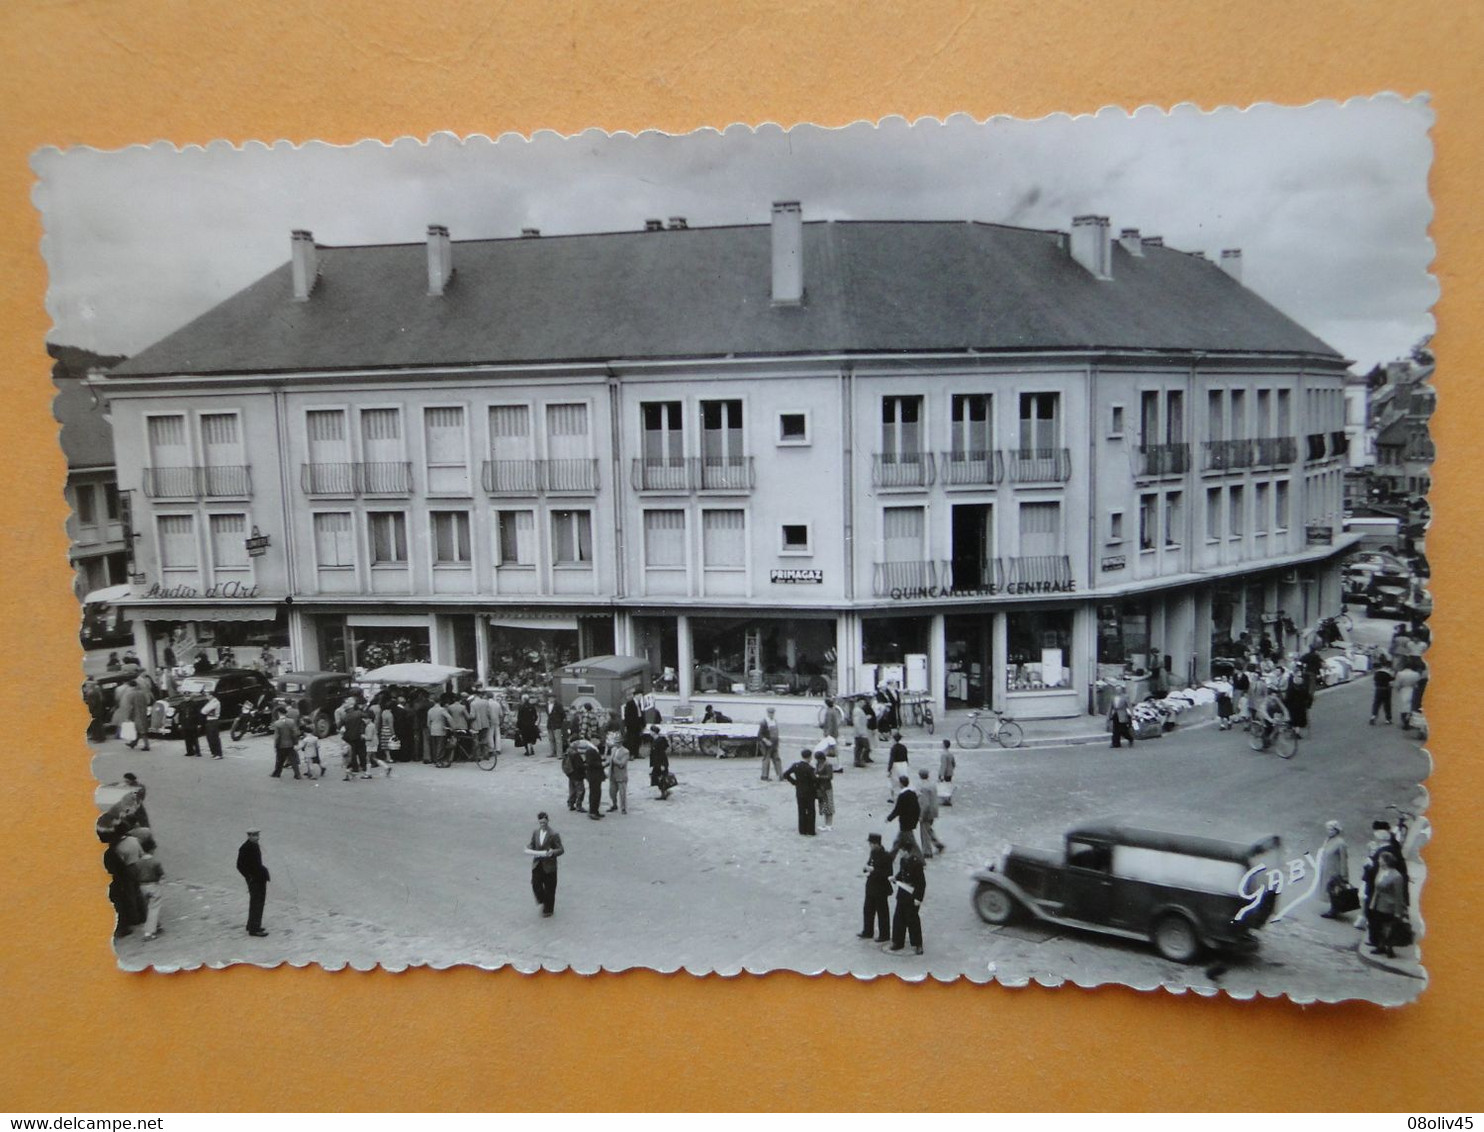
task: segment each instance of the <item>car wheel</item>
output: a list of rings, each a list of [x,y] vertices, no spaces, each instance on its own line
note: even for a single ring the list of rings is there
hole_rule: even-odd
[[[1200,955],[1201,945],[1194,927],[1186,917],[1178,913],[1167,913],[1156,922],[1152,938],[1155,948],[1162,957],[1173,962],[1191,963]]]
[[[982,920],[990,924],[1001,925],[1008,923],[1014,918],[1017,910],[1014,898],[995,884],[980,883],[975,890],[973,901],[975,910]]]

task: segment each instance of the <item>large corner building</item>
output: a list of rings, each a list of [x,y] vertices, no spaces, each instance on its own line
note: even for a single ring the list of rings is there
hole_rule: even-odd
[[[648,656],[658,681],[677,696],[812,722],[818,693],[869,689],[884,669],[949,706],[990,704],[1026,718],[1088,712],[1098,680],[1160,664],[1177,681],[1201,676],[1242,631],[1257,636],[1283,614],[1300,627],[1338,609],[1346,360],[1242,285],[1239,251],[1213,262],[1084,215],[1066,233],[963,222],[804,222],[799,204],[781,203],[768,224],[692,229],[679,219],[630,232],[454,242],[439,225],[419,244],[327,248],[296,231],[287,263],[97,381],[111,409],[120,488],[131,494],[138,536],[130,611],[141,655],[161,656],[161,642],[278,643],[302,669],[421,657],[470,667],[492,682],[518,682],[556,662],[609,651]]]

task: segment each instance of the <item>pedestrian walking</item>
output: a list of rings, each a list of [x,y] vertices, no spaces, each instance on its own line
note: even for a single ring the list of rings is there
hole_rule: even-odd
[[[495,728],[497,720],[491,693],[487,688],[476,693],[470,705],[470,723],[475,735],[476,751],[482,755],[493,755],[498,760],[499,736]]]
[[[659,800],[667,800],[676,782],[670,771],[669,755],[670,743],[668,738],[662,733],[659,724],[651,725],[650,752],[649,757],[651,785],[660,790]]]
[[[1122,739],[1126,739],[1131,747],[1134,741],[1132,725],[1132,710],[1127,696],[1121,688],[1115,695],[1109,709],[1107,720],[1107,726],[1112,736],[1111,747],[1115,749],[1120,748]]]
[[[559,699],[553,695],[548,697],[546,709],[546,720],[548,736],[551,750],[548,757],[561,758],[565,747],[567,714]],[[630,748],[632,754],[637,754],[638,745]]]
[[[350,749],[350,765],[347,777],[354,776],[369,778],[367,771],[367,750],[365,736],[365,715],[357,699],[349,698],[339,719],[342,739]]]
[[[201,700],[187,699],[180,703],[176,710],[176,723],[184,744],[184,757],[201,757],[200,743],[201,723],[200,713]]]
[[[1400,924],[1408,919],[1407,880],[1399,868],[1399,857],[1389,847],[1378,854],[1376,873],[1372,885],[1371,899],[1368,907],[1372,928],[1371,953],[1395,958]]]
[[[275,717],[271,727],[274,742],[275,760],[274,769],[270,776],[276,778],[281,777],[283,769],[292,769],[295,779],[300,779],[301,775],[296,757],[296,748],[298,737],[297,729],[288,718],[286,708],[280,704],[275,711]]]
[[[309,778],[317,777],[322,778],[326,775],[326,768],[321,758],[318,738],[312,730],[301,735],[295,746],[295,756],[305,775]]]
[[[550,827],[548,814],[543,811],[537,814],[538,825],[529,842],[525,852],[533,857],[531,883],[536,903],[541,906],[543,918],[553,916],[558,877],[558,858],[565,852],[559,833]]]
[[[397,732],[397,720],[393,707],[395,697],[389,692],[383,692],[375,708],[370,725],[374,728],[375,738],[375,747],[379,761],[383,763],[385,776],[390,777],[392,773],[394,757],[401,747],[401,741]]]
[[[956,759],[950,739],[944,738],[942,742],[942,746],[938,776],[940,783],[948,784],[952,782],[956,766]]]
[[[892,851],[897,852],[908,846],[920,857],[921,851],[916,839],[916,831],[920,821],[921,811],[920,800],[910,784],[910,779],[906,773],[901,773],[898,779],[898,793],[892,809],[887,815],[885,821],[897,820],[899,824],[899,832]]]
[[[870,761],[870,720],[862,699],[856,699],[852,713],[853,745],[853,767],[863,768]]]
[[[783,771],[780,752],[780,732],[776,717],[776,708],[770,706],[766,710],[765,718],[759,724],[756,743],[761,759],[761,780],[770,781],[770,771],[776,769],[779,781],[783,781]]]
[[[800,753],[800,758],[785,771],[783,778],[795,787],[799,835],[815,836],[817,794],[814,764],[809,751],[805,750]]]
[[[584,753],[584,766],[588,798],[588,815],[591,820],[602,820],[601,801],[602,784],[605,778],[603,753],[594,745],[589,744]]]
[[[101,685],[90,676],[82,684],[82,696],[89,712],[89,722],[85,738],[90,742],[101,742],[106,736],[106,697]]]
[[[604,760],[606,765],[609,784],[610,805],[607,812],[611,813],[617,811],[623,814],[627,813],[628,764],[631,756],[629,748],[622,742],[618,732],[613,732],[610,737]]]
[[[909,754],[908,749],[902,738],[900,731],[895,731],[892,736],[893,742],[889,752],[887,763],[888,791],[888,800],[894,800],[897,792],[896,786],[899,776],[908,770],[909,761]]]
[[[1339,919],[1344,912],[1338,907],[1338,893],[1347,889],[1353,891],[1349,878],[1349,866],[1348,847],[1339,822],[1332,820],[1326,823],[1326,837],[1318,853],[1319,887],[1329,901],[1329,909],[1321,914],[1322,918]]]
[[[1301,739],[1305,736],[1310,723],[1309,714],[1313,701],[1313,695],[1306,680],[1296,674],[1289,679],[1287,687],[1283,695],[1284,703],[1289,715],[1289,719]]]
[[[259,829],[253,828],[246,831],[246,840],[239,848],[236,867],[238,872],[243,876],[248,888],[249,905],[246,929],[249,935],[260,937],[270,934],[261,926],[270,875],[262,860]]]
[[[207,693],[206,698],[199,708],[201,730],[213,759],[220,759],[224,758],[220,734],[220,728],[223,708],[220,700],[213,691]]]
[[[920,810],[919,824],[924,859],[930,859],[936,852],[941,854],[946,846],[935,836],[934,825],[939,813],[939,803],[937,786],[931,779],[929,770],[924,767],[919,770],[919,782],[916,788]]]
[[[120,724],[120,732],[128,747],[149,750],[149,717],[152,700],[150,694],[142,684],[136,681],[125,686],[119,697],[117,717]]]
[[[107,846],[103,855],[103,864],[110,877],[108,896],[116,914],[114,938],[121,938],[132,934],[132,927],[145,922],[146,904],[133,871],[120,846],[125,837],[125,831],[115,830],[108,834]],[[139,844],[131,838],[134,846]],[[142,848],[137,855],[142,856]]]
[[[1372,678],[1373,684],[1373,696],[1368,723],[1374,725],[1379,714],[1384,712],[1387,725],[1392,724],[1392,697],[1391,693],[1394,677],[1387,661],[1383,658],[1378,662]]]
[[[822,752],[815,752],[815,788],[819,814],[824,817],[822,832],[832,832],[835,812],[833,777],[837,770],[828,763],[826,754]]]
[[[622,712],[624,743],[631,752],[638,752],[645,725],[641,690],[635,687],[623,705]]]
[[[533,756],[535,744],[539,737],[538,718],[536,708],[527,694],[522,694],[521,701],[516,713],[517,742],[524,748],[523,753],[526,757]]]
[[[142,938],[147,941],[155,939],[160,931],[159,922],[162,909],[164,869],[147,847],[139,859],[131,867],[145,903],[146,911]]]
[[[1393,685],[1399,725],[1404,729],[1409,727],[1412,713],[1414,709],[1415,693],[1421,678],[1420,673],[1414,665],[1415,658],[1408,657],[1399,662],[1394,679]]]
[[[891,952],[902,951],[909,939],[916,955],[924,953],[920,910],[927,887],[923,857],[915,844],[909,843],[899,857],[897,873],[894,879],[896,898],[892,929]]]
[[[584,740],[578,739],[565,749],[562,761],[562,769],[568,780],[568,797],[567,802],[569,811],[579,812],[583,810],[586,783],[585,758],[587,747],[591,745]]]
[[[880,944],[890,940],[891,927],[890,897],[892,892],[892,856],[882,845],[882,834],[872,832],[868,835],[869,855],[863,871],[866,875],[863,914],[863,929],[859,934],[860,939],[873,939]]]

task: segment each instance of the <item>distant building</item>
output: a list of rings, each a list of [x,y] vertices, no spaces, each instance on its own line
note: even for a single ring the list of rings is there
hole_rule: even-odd
[[[74,347],[52,345],[47,348],[54,360],[53,381],[55,386],[54,415],[61,426],[60,441],[69,468],[65,491],[68,503],[69,560],[75,572],[75,589],[80,600],[97,591],[127,583],[128,546],[125,537],[125,519],[115,471],[112,434],[97,393],[84,385],[89,371],[117,365],[123,358],[102,356]]]
[[[137,502],[141,583],[128,601],[138,648],[157,658],[166,639],[284,644],[302,668],[428,657],[505,681],[583,654],[645,655],[658,682],[679,698],[731,696],[733,716],[778,704],[781,717],[813,722],[819,694],[867,690],[889,675],[949,706],[992,704],[1024,717],[1074,716],[1097,705],[1096,684],[1160,664],[1175,681],[1203,674],[1240,637],[1338,612],[1346,435],[1344,358],[1240,284],[1240,252],[1213,263],[1086,215],[1061,232],[959,222],[804,222],[798,204],[777,204],[770,224],[707,228],[654,221],[633,232],[455,242],[437,225],[422,244],[324,248],[296,231],[287,263],[113,371],[97,385],[111,408],[122,486]]]

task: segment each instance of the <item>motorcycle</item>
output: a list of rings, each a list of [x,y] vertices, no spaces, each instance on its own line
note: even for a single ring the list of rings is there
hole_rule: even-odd
[[[255,705],[244,705],[232,722],[230,734],[233,741],[240,741],[246,734],[263,735],[270,734],[275,716],[276,700],[266,699]]]

